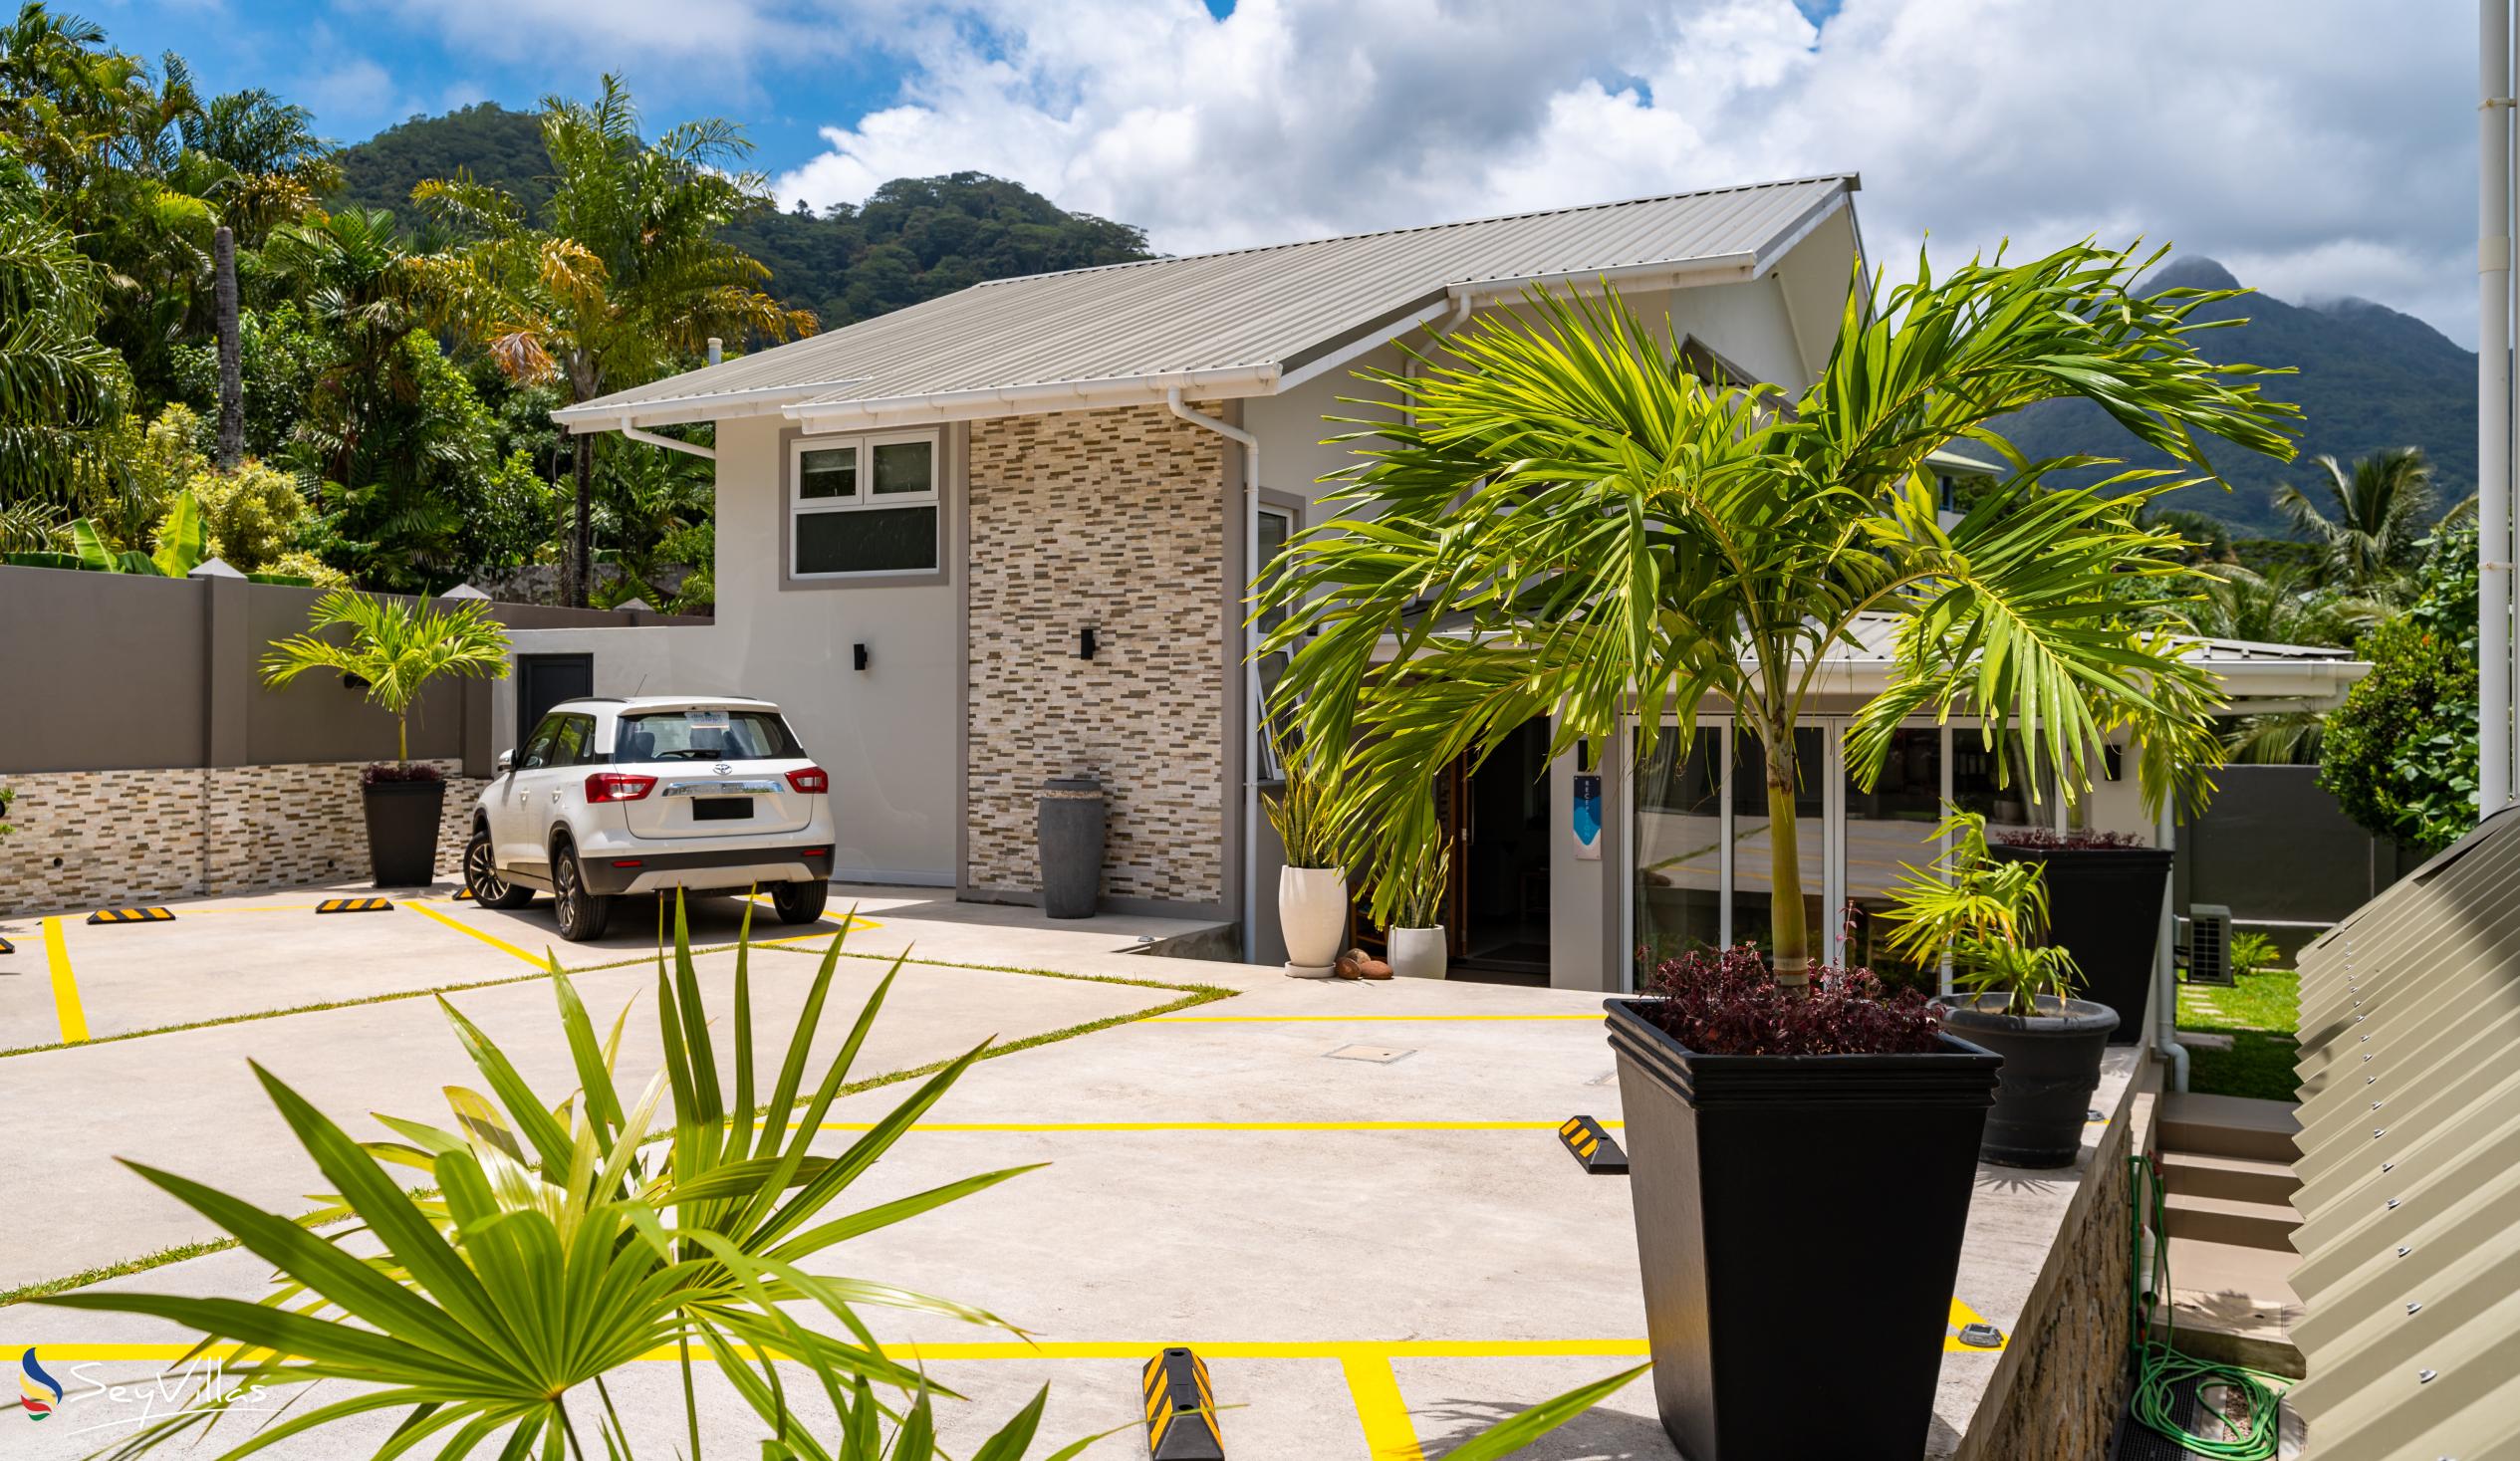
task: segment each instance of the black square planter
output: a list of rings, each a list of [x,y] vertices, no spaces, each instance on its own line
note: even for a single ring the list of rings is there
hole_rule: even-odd
[[[1662,1424],[1687,1461],[1914,1461],[1925,1447],[1984,1121],[1994,1095],[1999,1057],[1945,1034],[1935,1051],[1920,1054],[1800,1057],[1714,1056],[1690,1052],[1638,1013],[1650,1000],[1608,1000],[1610,1042],[1618,1059],[1656,1401]]]
[[[435,881],[435,856],[446,786],[442,780],[377,780],[363,786],[363,805],[374,884],[384,888],[425,886]]]
[[[2136,1044],[2142,1037],[2154,979],[2160,916],[2167,895],[2173,852],[2155,848],[2044,848],[1997,845],[1990,846],[1990,855],[1999,860],[2041,863],[2050,909],[2048,941],[2068,950],[2082,974],[2076,997],[2108,1007],[2120,1016],[2110,1044]]]

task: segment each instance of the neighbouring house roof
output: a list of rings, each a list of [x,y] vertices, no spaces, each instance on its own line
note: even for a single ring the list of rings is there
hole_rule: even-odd
[[[2520,1248],[2520,811],[2506,810],[2343,920],[2300,953],[2298,1194],[2297,1266],[2290,1281],[2302,1309],[2291,1329],[2308,1373],[2286,1396],[2322,1457],[2481,1458],[2510,1455],[2520,1438],[2519,1308],[2509,1277]]]
[[[2330,709],[2373,667],[2341,648],[2194,637],[2183,656],[2213,673],[2230,704],[2226,713],[2242,714],[2294,709]],[[1853,629],[1854,643],[1841,640],[1827,647],[1814,686],[1822,693],[1876,695],[1890,683],[1893,666],[1893,643],[1900,616],[1882,613],[1860,614]],[[1456,636],[1469,631],[1469,614],[1453,612],[1437,622],[1436,633]],[[1401,646],[1398,636],[1385,635],[1375,657],[1386,662],[1397,656]]]
[[[1342,348],[1540,281],[1588,282],[1602,275],[1639,289],[1756,278],[1846,202],[1860,179],[1840,174],[993,281],[831,332],[552,412],[578,431],[779,412],[806,420],[968,408],[971,413],[1093,405],[1105,387],[1176,388],[1217,396],[1265,394],[1291,383],[1312,364],[1339,361]]]

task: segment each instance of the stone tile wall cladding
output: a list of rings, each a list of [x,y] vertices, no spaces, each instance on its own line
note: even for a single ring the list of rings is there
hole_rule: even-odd
[[[0,779],[18,793],[7,820],[16,830],[0,842],[0,916],[366,878],[369,867],[358,781],[365,762],[196,769],[100,771],[13,775]],[[438,852],[440,877],[455,875],[474,801],[486,781],[460,775],[459,762],[438,761],[449,778]]]
[[[2127,1166],[2129,1117],[2122,1112],[2109,1139],[2100,1143],[2089,1180],[2090,1194],[2050,1252],[2059,1270],[2044,1304],[2025,1315],[2003,1358],[2018,1363],[1993,1417],[1981,1410],[1953,1461],[2103,1461],[2126,1400],[2130,1303],[2131,1189]]]
[[[1104,896],[1208,903],[1224,898],[1225,690],[1221,614],[1225,556],[1224,439],[1154,406],[983,420],[971,424],[968,455],[967,882],[977,889],[1037,890],[1036,792],[1047,777],[1092,775],[1109,798]],[[1079,631],[1091,625],[1099,636],[1095,659],[1078,658]]]

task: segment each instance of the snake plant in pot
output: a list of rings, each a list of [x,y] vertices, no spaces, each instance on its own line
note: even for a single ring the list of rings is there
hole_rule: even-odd
[[[1936,831],[1950,849],[1928,868],[1906,867],[1906,876],[1890,892],[1890,947],[1923,966],[1949,958],[1956,995],[1944,1002],[1944,1028],[2003,1058],[1995,1103],[1988,1115],[1980,1149],[1983,1159],[2003,1165],[2039,1168],[2071,1165],[2077,1157],[2106,1043],[2122,1017],[2111,1007],[2072,997],[2080,976],[2071,952],[2047,941],[2048,896],[2040,863],[1998,859],[1990,854],[1983,816],[1953,810]]]
[[[1391,875],[1426,834],[1428,768],[1486,757],[1544,718],[1557,757],[1585,742],[1650,758],[1668,735],[1690,743],[1700,711],[1729,715],[1767,796],[1748,833],[1764,844],[1769,946],[1699,955],[1646,998],[1611,1000],[1658,1410],[1690,1461],[1768,1457],[1906,1458],[1923,1449],[1996,1057],[1943,1031],[1922,999],[1891,1000],[1868,974],[1821,968],[1795,804],[1824,774],[1797,744],[1816,716],[1851,709],[1846,775],[1870,789],[1905,721],[1963,717],[1996,755],[2034,755],[2070,795],[2090,786],[2108,745],[2134,743],[2148,806],[2200,796],[2217,751],[2214,680],[2146,616],[2189,598],[2198,577],[2178,536],[2138,516],[2159,494],[2209,477],[2207,437],[2289,459],[2295,409],[2260,394],[2258,367],[2207,359],[2193,341],[2230,290],[2133,290],[2158,257],[2083,244],[2026,262],[1983,260],[1890,289],[1857,276],[1830,357],[1799,395],[1711,370],[1695,344],[1628,309],[1604,281],[1529,296],[1434,337],[1404,370],[1370,372],[1375,409],[1354,416],[1330,518],[1294,539],[1257,592],[1256,617],[1278,616],[1258,653],[1291,655],[1273,702],[1310,743],[1352,748],[1343,782],[1378,917],[1387,922],[1405,879]],[[2124,472],[2088,488],[2047,480],[2098,459],[2025,460],[1991,424],[2040,400],[2087,399],[2181,470]],[[1999,480],[1954,522],[1941,513],[1928,457],[1958,441],[2001,458]],[[1830,1314],[1835,1364],[1818,1404],[1808,1369],[1776,1360],[1807,1349],[1809,1316]],[[1882,661],[1883,687],[1849,704],[1851,662]]]
[[[1278,888],[1279,927],[1287,955],[1285,972],[1292,977],[1329,978],[1338,958],[1350,918],[1347,829],[1335,793],[1338,760],[1311,743],[1283,756],[1283,783],[1277,795],[1263,798],[1266,815],[1280,842],[1283,859]]]
[[[1388,960],[1394,977],[1443,979],[1448,974],[1449,958],[1447,935],[1442,919],[1451,866],[1449,842],[1439,836],[1427,839],[1400,871],[1406,882],[1386,935]]]

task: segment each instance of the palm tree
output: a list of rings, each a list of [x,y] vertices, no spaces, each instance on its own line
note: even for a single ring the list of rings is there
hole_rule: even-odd
[[[815,330],[812,314],[785,308],[758,287],[770,277],[765,266],[717,236],[728,223],[770,205],[763,175],[730,170],[752,151],[736,126],[717,118],[687,122],[643,143],[630,96],[618,76],[606,75],[597,101],[545,100],[541,130],[555,185],[539,228],[530,226],[516,200],[467,176],[422,182],[412,195],[472,242],[416,261],[442,324],[486,349],[512,379],[561,382],[571,403],[656,377],[699,356],[710,336],[780,340]],[[570,556],[572,601],[586,604],[593,539],[594,436],[579,436],[572,448],[577,510]]]
[[[254,89],[218,96],[177,121],[177,131],[197,178],[194,190],[211,201],[245,248],[259,247],[275,228],[304,217],[316,210],[317,200],[339,185],[342,173],[331,143],[314,133],[312,113],[302,106],[286,103],[266,90]]]
[[[105,465],[96,459],[99,443],[125,412],[131,383],[121,356],[97,339],[102,270],[79,250],[68,231],[25,205],[22,191],[0,187],[0,501],[24,502],[39,498],[70,506]]]
[[[311,320],[341,347],[319,372],[299,432],[315,450],[319,476],[346,487],[358,485],[361,448],[390,405],[414,401],[419,391],[401,341],[423,325],[418,279],[387,211],[352,208],[281,226],[271,235],[264,252],[265,262],[286,286],[299,295]]]
[[[444,676],[497,679],[507,676],[509,642],[502,627],[477,601],[449,610],[338,590],[321,598],[310,611],[310,631],[274,641],[261,664],[264,683],[277,689],[311,670],[334,670],[366,683],[365,697],[397,719],[397,761],[407,764],[407,721],[409,710],[429,683]],[[329,628],[348,628],[347,643],[318,636]]]
[[[2419,543],[2430,523],[2426,515],[2433,501],[2432,471],[2420,447],[2390,448],[2356,460],[2350,473],[2330,454],[2315,458],[2328,477],[2325,508],[2295,486],[2280,488],[2275,501],[2299,533],[2321,548],[2323,579],[2361,593],[2377,589],[2412,570],[2420,558]]]
[[[1404,406],[1399,423],[1358,421],[1359,463],[1342,472],[1341,517],[1299,538],[1282,573],[1255,594],[1259,612],[1285,612],[1262,651],[1293,651],[1279,704],[1312,744],[1353,748],[1349,796],[1370,854],[1378,917],[1431,824],[1427,772],[1468,750],[1484,756],[1534,716],[1554,716],[1556,752],[1608,736],[1634,711],[1648,755],[1673,714],[1684,744],[1702,704],[1717,698],[1765,746],[1775,975],[1790,986],[1807,983],[1811,950],[1795,832],[1795,726],[1820,688],[1826,657],[1856,645],[1858,625],[1884,626],[1891,680],[1858,711],[1847,751],[1860,783],[1879,775],[1893,729],[1911,714],[1978,716],[1999,754],[2017,737],[2079,787],[2109,731],[2135,728],[2146,801],[2200,797],[2219,750],[2209,728],[2217,690],[2170,634],[2137,619],[2193,577],[2177,534],[2136,524],[2137,509],[2181,484],[2167,469],[2125,472],[2091,489],[2042,489],[2043,477],[2096,459],[2024,460],[1985,423],[2038,400],[2079,396],[2096,402],[2142,441],[2202,473],[2207,435],[2287,458],[2295,408],[2262,398],[2251,366],[2218,365],[2193,350],[2191,313],[2238,291],[2129,292],[2148,260],[2082,244],[2023,265],[1974,262],[1943,280],[1850,290],[1837,347],[1819,380],[1790,403],[1775,387],[1710,384],[1619,302],[1531,296],[1530,316],[1451,335],[1414,374],[1373,374]],[[1939,526],[1927,452],[1971,439],[2007,460],[2010,475],[1947,530]]]

